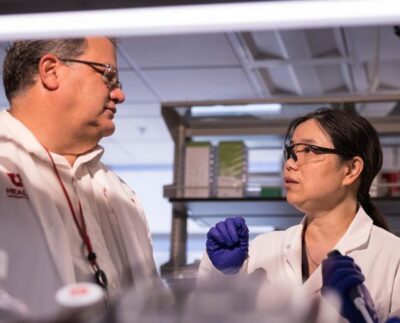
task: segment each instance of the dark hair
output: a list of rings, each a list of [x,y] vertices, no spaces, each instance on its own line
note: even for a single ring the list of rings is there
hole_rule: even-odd
[[[361,157],[364,162],[364,168],[361,174],[361,179],[357,194],[357,199],[367,213],[372,219],[374,224],[384,229],[389,231],[389,227],[383,215],[372,202],[370,198],[369,191],[373,180],[380,170],[382,166],[382,150],[378,134],[374,127],[366,119],[355,112],[341,109],[321,108],[302,116],[298,117],[291,122],[288,128],[286,135],[285,142],[291,139],[294,132],[298,125],[310,119],[316,120],[327,133],[330,137],[334,146],[342,160],[349,160],[356,156]]]
[[[25,90],[34,84],[36,75],[38,74],[38,64],[42,56],[49,52],[60,57],[76,58],[84,53],[87,47],[87,39],[83,38],[75,39],[63,39],[41,40],[21,40],[13,42],[9,45],[3,65],[3,83],[6,95],[9,102],[16,96],[18,92]],[[115,47],[117,39],[109,38]]]

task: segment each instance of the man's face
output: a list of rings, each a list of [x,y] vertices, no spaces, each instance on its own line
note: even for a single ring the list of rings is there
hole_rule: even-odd
[[[125,96],[121,88],[118,87],[110,88],[103,79],[102,72],[106,71],[107,67],[97,66],[93,67],[86,64],[74,62],[66,62],[65,68],[68,68],[63,87],[62,97],[65,114],[64,113],[65,122],[69,123],[69,128],[78,140],[97,143],[103,137],[111,135],[115,129],[113,119],[117,110],[117,104],[121,103],[125,100]],[[86,50],[83,55],[73,58],[79,60],[111,65],[116,68],[116,55],[115,48],[110,40],[106,38],[88,38],[88,42]]]

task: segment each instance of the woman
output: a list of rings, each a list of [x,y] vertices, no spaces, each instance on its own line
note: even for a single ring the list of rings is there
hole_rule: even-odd
[[[261,269],[266,272],[265,282],[285,281],[293,285],[302,286],[311,294],[335,287],[343,298],[347,294],[349,285],[357,286],[363,282],[365,275],[365,286],[369,290],[376,307],[369,310],[378,315],[380,321],[384,321],[393,313],[400,310],[400,239],[388,232],[387,223],[371,201],[369,194],[371,183],[380,170],[382,163],[382,151],[377,132],[366,119],[353,112],[323,108],[293,120],[289,126],[285,142],[284,184],[287,191],[287,201],[306,215],[299,225],[291,227],[285,231],[266,233],[257,237],[251,242],[247,253],[248,232],[243,219],[239,218],[231,219],[219,223],[208,232],[207,251],[200,266],[199,281],[211,275],[217,275],[215,268],[227,275],[238,272],[251,274]],[[336,284],[337,272],[332,272],[331,268],[335,268],[339,262],[350,273],[341,277],[347,284]],[[342,307],[342,315],[351,320],[356,320],[353,307],[348,314]],[[344,256],[326,258],[328,253],[335,249]],[[325,260],[325,269],[323,275],[321,264]]]

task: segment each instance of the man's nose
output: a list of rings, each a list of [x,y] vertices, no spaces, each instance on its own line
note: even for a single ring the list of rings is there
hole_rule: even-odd
[[[125,94],[121,87],[116,87],[110,91],[110,99],[114,101],[115,103],[119,104],[124,102],[125,100]]]

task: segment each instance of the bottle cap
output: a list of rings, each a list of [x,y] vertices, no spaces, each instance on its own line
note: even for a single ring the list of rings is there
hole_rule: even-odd
[[[90,283],[74,283],[65,286],[58,290],[55,297],[58,304],[65,308],[76,308],[90,306],[98,303],[103,300],[105,296],[102,288],[96,284]]]

